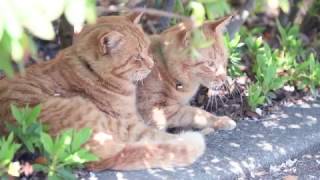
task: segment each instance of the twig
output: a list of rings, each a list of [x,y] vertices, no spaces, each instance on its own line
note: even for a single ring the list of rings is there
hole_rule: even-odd
[[[169,27],[171,18],[169,17],[161,17],[159,21],[158,31],[159,29],[159,31],[163,31],[165,29]],[[175,0],[165,0],[164,3],[164,10],[167,12],[173,12],[174,6],[175,4]]]
[[[182,20],[189,21],[193,22],[193,21],[190,17],[184,16],[170,12],[167,12],[165,11],[152,8],[142,8],[138,7],[131,9],[129,9],[125,7],[112,6],[106,7],[101,7],[100,5],[99,10],[102,11],[101,14],[106,13],[123,12],[138,12],[145,13],[150,15],[166,17],[172,18],[176,18]]]
[[[255,0],[247,0],[237,14],[235,15],[234,16],[233,20],[228,24],[227,29],[228,32],[231,39],[234,37],[235,33],[239,31],[241,26],[245,21],[248,17],[251,11],[254,9],[255,5]]]

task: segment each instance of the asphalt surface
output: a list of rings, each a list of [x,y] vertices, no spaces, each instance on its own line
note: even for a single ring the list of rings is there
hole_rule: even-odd
[[[199,160],[189,167],[166,169],[153,169],[138,171],[120,172],[122,171],[106,171],[96,174],[98,179],[141,180],[175,179],[182,180],[217,180],[224,179],[228,180],[235,179],[281,179],[286,175],[297,175],[301,179],[320,179],[320,167],[315,157],[320,157],[320,153],[316,156],[320,149],[320,101],[312,101],[308,103],[290,104],[285,105],[280,111],[261,120],[245,120],[238,122],[237,129],[230,131],[219,131],[206,137],[207,148],[205,153]],[[309,162],[300,164],[297,162]],[[309,156],[310,162],[306,159]],[[287,174],[282,172],[287,170]],[[308,167],[312,165],[313,169]],[[308,170],[311,174],[309,177]]]

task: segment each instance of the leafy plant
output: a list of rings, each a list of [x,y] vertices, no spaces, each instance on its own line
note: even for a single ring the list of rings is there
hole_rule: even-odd
[[[81,26],[86,19],[90,23],[95,22],[95,0],[59,0],[55,1],[37,0],[38,1],[30,0],[19,1],[17,0],[2,0],[0,3],[0,46],[1,52],[0,69],[4,71],[9,77],[13,77],[13,68],[11,58],[16,63],[18,63],[20,68],[22,69],[23,58],[25,54],[35,54],[34,45],[28,35],[30,33],[35,36],[47,40],[53,40],[55,35],[52,22],[61,16],[64,11],[67,20],[74,26]]]
[[[288,80],[288,78],[284,76],[279,76],[279,71],[281,71],[281,63],[279,63],[279,59],[276,53],[278,51],[272,51],[269,45],[263,42],[262,37],[256,38],[252,37],[248,37],[246,40],[251,56],[254,61],[253,67],[253,71],[255,74],[256,81],[255,84],[250,86],[248,96],[247,98],[249,106],[254,109],[259,105],[264,104],[265,100],[269,100],[272,94],[271,92],[276,90],[284,86],[284,85]]]
[[[251,84],[248,88],[248,93],[247,98],[248,104],[252,110],[254,110],[256,109],[258,105],[262,105],[265,101],[266,96],[265,95],[262,89],[262,88],[259,83],[254,83],[256,84]]]
[[[71,172],[71,169],[76,166],[80,166],[84,163],[91,161],[95,161],[99,159],[88,151],[81,147],[90,137],[92,132],[89,128],[84,128],[77,132],[77,131],[71,129],[63,132],[54,139],[46,133],[41,133],[41,141],[44,147],[44,153],[46,160],[46,164],[38,164],[34,165],[36,170],[40,170],[48,174],[48,179],[58,179],[62,178],[67,179],[76,179]]]
[[[301,55],[303,50],[302,46],[302,42],[300,38],[299,39],[300,35],[299,27],[296,25],[285,27],[282,26],[278,20],[276,22],[277,28],[280,34],[279,39],[281,47],[282,50],[285,51],[290,52],[290,54],[294,57],[298,56],[296,55]]]
[[[40,136],[43,131],[43,127],[39,121],[38,123],[38,117],[40,113],[41,110],[40,105],[33,107],[35,108],[30,108],[27,106],[24,108],[18,109],[15,105],[11,105],[11,110],[12,114],[16,120],[16,125],[7,123],[6,125],[8,130],[9,130],[15,134],[15,135],[23,144],[30,152],[34,153],[37,148],[39,149],[42,146],[40,140]]]
[[[14,134],[12,133],[9,135],[6,140],[3,136],[0,140],[0,177],[6,177],[8,174],[12,176],[19,176],[19,173],[12,167],[14,167],[16,163],[11,161],[13,160],[15,154],[20,147],[20,144],[17,144],[13,142],[14,138]]]
[[[242,75],[243,73],[240,68],[241,64],[241,47],[243,47],[244,43],[239,41],[241,39],[239,34],[236,34],[233,40],[232,38],[232,41],[228,35],[225,36],[225,44],[226,44],[229,51],[229,59],[228,70],[228,74],[232,77],[237,77]]]
[[[314,95],[316,91],[316,88],[320,86],[320,63],[314,59],[316,58],[312,52],[305,61],[297,65],[293,74],[292,78],[295,82],[298,89],[302,89],[309,88]]]

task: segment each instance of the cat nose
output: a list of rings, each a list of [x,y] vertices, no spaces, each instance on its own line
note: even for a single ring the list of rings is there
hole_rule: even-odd
[[[226,72],[225,68],[221,67],[220,66],[216,72],[216,75],[219,76],[226,76]]]
[[[151,59],[153,58],[147,57],[145,58],[144,59],[144,64],[150,69],[152,69],[154,65],[154,61]]]
[[[221,80],[222,80],[226,79],[227,75],[225,68],[221,67],[217,69],[219,70],[216,71],[216,77]]]

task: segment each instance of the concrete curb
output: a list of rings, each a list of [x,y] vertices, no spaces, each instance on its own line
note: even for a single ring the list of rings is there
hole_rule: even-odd
[[[140,171],[121,172],[113,171],[107,171],[96,174],[99,179],[117,179],[140,180],[167,179],[200,180],[241,179],[255,178],[255,173],[264,168],[268,168],[272,165],[280,164],[301,154],[309,152],[313,152],[320,149],[320,102],[304,103],[283,107],[281,111],[262,120],[257,121],[245,120],[238,123],[238,127],[232,131],[222,131],[209,135],[206,139],[207,145],[207,149],[204,156],[191,166],[183,168],[176,168],[165,170],[155,169]]]

